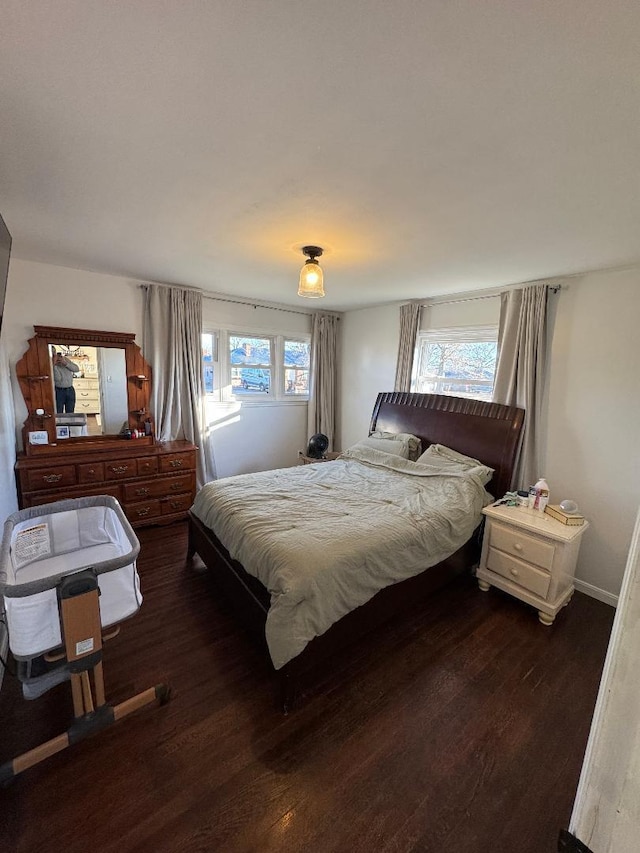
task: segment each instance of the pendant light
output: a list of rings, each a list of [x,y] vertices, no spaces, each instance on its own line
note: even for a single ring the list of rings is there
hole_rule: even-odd
[[[300,272],[298,295],[309,298],[317,298],[324,297],[323,278],[323,272],[316,259],[321,256],[323,252],[322,248],[314,246],[306,246],[302,248],[303,254],[309,256]]]

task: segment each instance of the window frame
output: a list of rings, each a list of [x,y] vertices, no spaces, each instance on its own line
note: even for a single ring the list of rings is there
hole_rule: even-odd
[[[232,326],[218,331],[218,385],[213,395],[206,395],[210,399],[215,399],[221,402],[234,403],[252,406],[281,405],[308,405],[309,394],[286,394],[285,387],[284,346],[285,341],[297,341],[311,344],[311,335],[298,332],[289,334],[252,328],[247,326]],[[269,340],[271,344],[271,363],[263,365],[248,365],[253,368],[270,370],[271,380],[269,393],[265,394],[236,393],[232,386],[232,368],[238,365],[232,365],[230,355],[230,340],[231,336]],[[212,333],[213,330],[203,329],[203,333]],[[216,376],[214,366],[214,384]]]
[[[311,335],[306,336],[299,334],[288,334],[282,336],[280,356],[281,375],[280,380],[279,389],[285,400],[289,401],[294,400],[308,401],[311,382]],[[309,348],[309,364],[306,370],[308,374],[307,393],[301,394],[287,392],[285,385],[286,370],[295,370],[295,367],[287,366],[285,360],[286,346],[286,342],[307,344]]]
[[[418,332],[414,354],[411,384],[412,391],[418,391],[422,363],[428,359],[428,348],[430,344],[439,343],[461,344],[466,343],[496,343],[496,359],[493,376],[493,382],[488,397],[477,395],[467,395],[442,389],[424,393],[430,393],[441,394],[445,396],[465,396],[470,399],[487,400],[492,400],[495,386],[495,371],[497,367],[498,355],[498,325],[492,325],[441,328],[422,330]],[[470,379],[451,377],[451,385],[464,385],[484,388],[488,383],[484,380]]]
[[[211,392],[207,392],[205,383],[204,370],[205,366],[204,355],[202,355],[201,361],[203,396],[204,400],[216,401],[220,401],[220,378],[221,378],[219,357],[220,351],[220,329],[203,328],[201,334],[201,340],[204,335],[212,335],[212,358],[211,365],[213,369],[213,387]]]

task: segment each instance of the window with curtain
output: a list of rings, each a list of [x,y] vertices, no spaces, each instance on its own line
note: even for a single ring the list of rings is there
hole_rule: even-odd
[[[497,326],[483,327],[468,327],[431,330],[419,333],[416,344],[412,382],[412,390],[421,393],[434,393],[490,401],[492,398],[496,367],[498,332]]]

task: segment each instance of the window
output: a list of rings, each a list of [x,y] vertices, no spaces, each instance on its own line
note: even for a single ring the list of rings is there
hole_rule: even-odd
[[[283,403],[309,400],[310,340],[304,337],[295,338],[277,334],[265,335],[261,333],[220,330],[203,332],[202,337],[202,368],[204,395],[210,403],[220,402]]]
[[[497,327],[470,327],[466,328],[433,330],[419,334],[416,346],[412,389],[421,393],[435,393],[490,401],[492,397],[497,355]]]
[[[269,394],[272,389],[272,363],[273,343],[272,338],[230,334],[228,340],[229,361],[231,376],[231,388],[234,395],[248,396]]]
[[[217,370],[217,334],[208,332],[202,334],[201,338],[202,344],[202,363],[203,385],[205,395],[213,394],[216,388]]]
[[[288,396],[308,396],[309,390],[310,341],[284,339],[284,361],[283,365],[284,393]]]

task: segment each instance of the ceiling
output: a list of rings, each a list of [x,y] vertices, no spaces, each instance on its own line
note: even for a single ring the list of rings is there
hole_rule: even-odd
[[[16,257],[290,304],[318,305],[296,296],[303,244],[324,246],[325,308],[338,309],[464,291],[637,262],[640,258],[640,4],[635,0],[481,0],[141,0],[108,3],[103,0],[4,0],[0,20],[0,210],[13,234]]]

